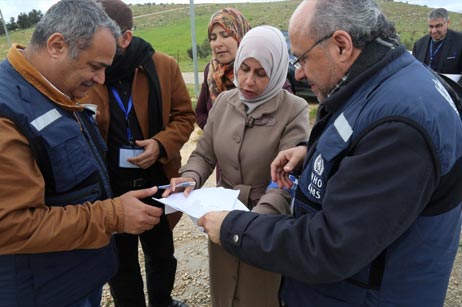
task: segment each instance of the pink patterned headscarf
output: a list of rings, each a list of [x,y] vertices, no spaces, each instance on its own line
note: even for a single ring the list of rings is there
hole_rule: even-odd
[[[241,12],[232,8],[226,8],[220,10],[213,14],[208,25],[208,36],[209,38],[213,27],[218,24],[222,27],[237,41],[238,45],[246,33],[250,30],[250,26],[248,22]],[[215,55],[212,53],[212,59],[209,66],[209,70],[207,78],[209,89],[210,97],[213,103],[218,95],[223,91],[231,89],[235,87],[233,83],[234,77],[233,67],[234,65],[234,61],[226,64],[222,64],[215,60]]]

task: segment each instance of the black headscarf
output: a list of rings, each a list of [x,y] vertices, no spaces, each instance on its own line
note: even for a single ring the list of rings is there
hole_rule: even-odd
[[[148,113],[149,111],[149,135],[152,136],[161,131],[163,126],[162,117],[162,98],[159,80],[154,62],[152,58],[155,51],[151,45],[143,39],[134,36],[130,44],[123,54],[118,52],[115,57],[111,66],[106,69],[105,82],[106,85],[110,86],[121,80],[132,80],[136,68],[142,67],[148,76],[149,82]]]

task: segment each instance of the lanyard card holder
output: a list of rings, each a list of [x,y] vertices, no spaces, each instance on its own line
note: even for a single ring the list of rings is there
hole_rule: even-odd
[[[119,167],[122,168],[139,168],[139,167],[127,161],[129,157],[130,158],[133,158],[137,156],[138,156],[144,152],[144,148],[143,147],[133,146],[122,146],[119,150]]]

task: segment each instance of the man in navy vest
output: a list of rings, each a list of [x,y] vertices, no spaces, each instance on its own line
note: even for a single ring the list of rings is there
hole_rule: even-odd
[[[416,41],[413,48],[413,55],[420,61],[439,73],[448,74],[462,74],[462,33],[449,29],[450,20],[449,15],[447,10],[443,8],[439,8],[431,11],[428,16],[428,34]]]
[[[111,65],[116,49],[116,40],[120,33],[119,27],[111,20],[100,6],[91,0],[63,0],[54,4],[38,23],[28,47],[12,45],[5,60],[0,63],[0,292],[0,306],[22,306],[100,306],[102,287],[117,271],[117,262],[112,234],[125,232],[137,234],[154,227],[158,222],[163,210],[145,204],[139,200],[156,193],[157,187],[126,193],[112,200],[108,177],[103,159],[105,146],[90,112],[78,103],[92,85],[104,83],[106,68]]]
[[[199,220],[212,241],[223,246],[226,250],[253,265],[280,273],[284,276],[280,297],[283,304],[290,307],[299,306],[443,306],[450,274],[459,243],[461,215],[462,163],[462,124],[453,101],[443,85],[433,73],[414,58],[400,43],[393,25],[372,0],[304,0],[290,19],[289,32],[293,52],[296,56],[297,78],[305,78],[320,102],[317,119],[307,143],[280,153],[271,165],[272,179],[285,189],[269,189],[263,200],[269,204],[292,200],[293,216],[273,216],[237,211],[208,213]],[[294,185],[287,175],[292,172],[299,175],[294,199],[284,190]]]

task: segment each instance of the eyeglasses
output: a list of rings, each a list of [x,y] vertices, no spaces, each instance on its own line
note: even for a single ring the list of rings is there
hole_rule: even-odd
[[[434,28],[438,30],[442,28],[446,22],[442,23],[441,23],[434,25],[428,25],[428,28],[431,30]]]
[[[321,43],[326,40],[332,37],[334,33],[332,33],[330,34],[325,36],[318,40],[308,49],[299,57],[295,59],[291,59],[289,60],[291,64],[296,68],[294,69],[301,69],[302,67],[301,63],[300,62],[304,60],[309,52],[312,50]]]

